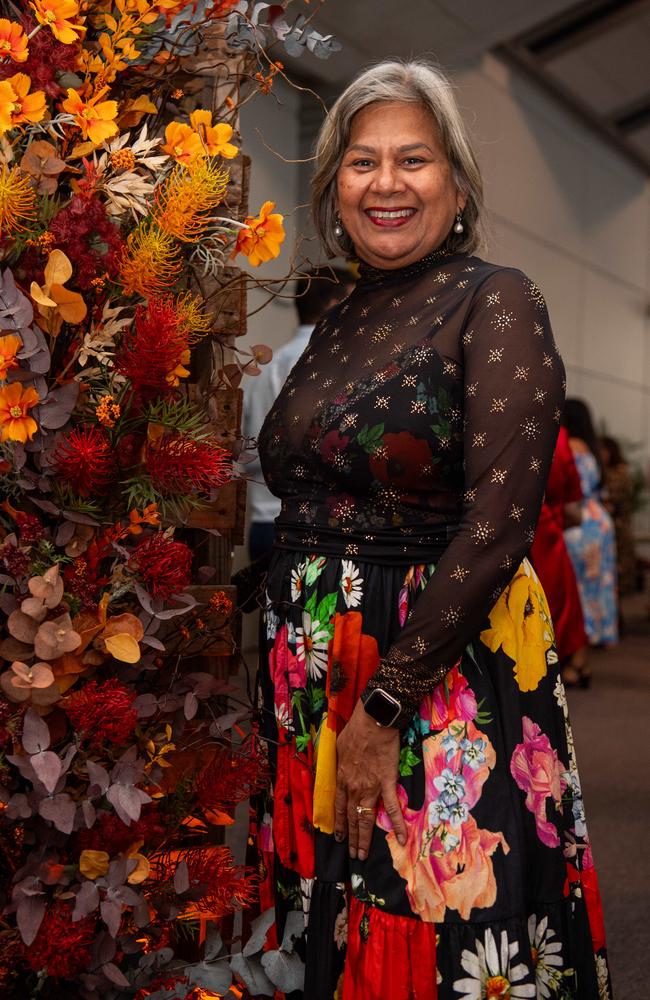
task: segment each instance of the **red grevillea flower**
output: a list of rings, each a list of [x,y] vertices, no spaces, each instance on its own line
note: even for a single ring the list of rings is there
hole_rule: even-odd
[[[227,810],[247,799],[267,783],[268,775],[267,762],[254,743],[249,742],[235,753],[225,748],[218,748],[209,764],[202,771],[195,781],[195,792],[197,799],[203,808],[209,810]]]
[[[95,922],[91,917],[72,922],[72,907],[62,904],[56,904],[47,910],[35,940],[26,952],[26,959],[33,970],[37,972],[46,971],[49,976],[56,978],[70,979],[89,970],[91,962],[91,949],[96,933]]]
[[[171,495],[206,494],[230,481],[232,477],[232,459],[230,454],[212,439],[198,441],[183,437],[171,435],[162,439],[155,448],[148,448],[145,458],[145,464],[153,485],[161,493]]]
[[[135,692],[131,691],[114,678],[101,683],[90,681],[82,688],[72,693],[62,704],[75,731],[91,746],[100,745],[105,741],[119,746],[124,744],[132,737],[137,718],[137,712],[132,706],[136,696]]]
[[[110,442],[105,432],[101,429],[92,425],[77,427],[60,438],[52,457],[52,464],[58,477],[76,493],[80,496],[105,493],[112,479],[114,471],[114,458]]]
[[[182,591],[189,585],[191,578],[192,553],[189,547],[183,543],[174,541],[159,533],[148,538],[137,546],[129,561],[129,568],[139,576],[148,592],[155,598],[165,600]]]
[[[213,917],[223,916],[236,908],[249,905],[256,898],[258,889],[258,877],[252,868],[236,864],[228,847],[207,846],[174,852],[173,859],[166,855],[150,857],[152,876],[159,881],[170,880],[177,866],[183,861],[187,863],[192,900],[190,904],[192,915],[209,914]]]
[[[120,350],[116,358],[116,370],[129,379],[135,391],[145,400],[158,396],[167,396],[174,392],[173,378],[170,377],[181,362],[188,349],[188,341],[171,297],[152,298],[146,307],[139,307],[136,311],[134,327],[124,336]]]

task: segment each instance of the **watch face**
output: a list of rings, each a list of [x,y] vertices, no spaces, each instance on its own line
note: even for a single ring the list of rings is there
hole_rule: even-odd
[[[382,726],[390,726],[395,722],[401,711],[401,706],[398,701],[381,689],[375,689],[370,694],[364,703],[364,709],[374,720]]]

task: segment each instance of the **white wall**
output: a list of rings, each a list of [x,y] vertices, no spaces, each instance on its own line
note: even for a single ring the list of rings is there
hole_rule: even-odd
[[[491,215],[491,259],[516,266],[529,273],[545,292],[556,337],[567,368],[568,394],[583,396],[612,435],[643,444],[647,457],[650,426],[650,185],[648,179],[533,85],[489,55],[480,66],[456,77],[460,101],[473,130],[486,185],[486,199]]]

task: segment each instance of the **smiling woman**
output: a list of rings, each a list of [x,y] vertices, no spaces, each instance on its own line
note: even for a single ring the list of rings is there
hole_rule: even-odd
[[[258,436],[262,466],[270,490],[283,500],[269,572],[261,659],[262,729],[268,740],[275,789],[260,806],[260,869],[269,874],[262,898],[275,899],[277,941],[303,921],[289,910],[302,909],[307,930],[295,953],[305,955],[304,997],[310,1000],[525,1000],[610,1000],[598,890],[548,604],[527,556],[535,531],[564,401],[564,373],[541,291],[522,273],[472,256],[481,239],[481,180],[447,81],[427,63],[382,63],[360,76],[336,102],[321,130],[314,184],[314,218],[327,252],[356,254],[361,276],[353,292],[321,319]]]
[[[467,197],[458,187],[431,113],[421,105],[383,102],[369,106],[358,113],[353,120],[350,141],[337,174],[336,197],[340,221],[361,258],[376,267],[391,268],[405,266],[416,261],[441,244],[450,231],[456,215],[461,217]]]

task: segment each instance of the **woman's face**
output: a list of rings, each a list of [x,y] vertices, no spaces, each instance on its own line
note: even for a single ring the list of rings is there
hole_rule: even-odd
[[[436,125],[429,111],[423,105],[398,102],[380,102],[368,106],[356,114],[352,123],[350,140],[337,175],[337,205],[343,227],[350,237],[360,258],[380,269],[395,269],[417,261],[440,245],[449,234],[457,212],[463,210],[466,199],[456,186],[450,164],[438,137]]]

